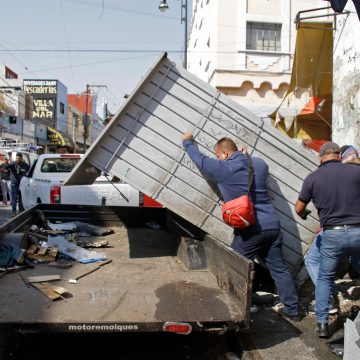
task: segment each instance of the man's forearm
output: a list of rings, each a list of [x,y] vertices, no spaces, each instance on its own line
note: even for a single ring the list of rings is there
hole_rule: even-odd
[[[298,199],[295,205],[295,210],[298,215],[303,219],[306,220],[308,215],[312,212],[306,208],[307,204],[299,200]]]

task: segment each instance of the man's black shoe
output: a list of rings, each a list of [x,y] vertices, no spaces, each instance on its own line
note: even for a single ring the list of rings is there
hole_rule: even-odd
[[[327,338],[329,334],[328,328],[328,324],[326,323],[317,323],[316,332],[317,335],[322,338]]]
[[[299,315],[290,315],[285,312],[283,308],[278,308],[276,311],[279,315],[288,320],[295,322],[300,322],[301,320],[301,316]]]

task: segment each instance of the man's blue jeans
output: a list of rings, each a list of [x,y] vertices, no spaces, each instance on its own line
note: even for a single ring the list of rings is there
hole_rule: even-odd
[[[319,273],[320,263],[320,251],[322,240],[322,231],[316,237],[309,249],[305,257],[304,262],[307,269],[309,275],[315,287],[316,287],[318,277]],[[349,261],[354,270],[358,273],[360,273],[360,268],[356,261],[353,261],[353,256],[351,256]],[[337,297],[337,290],[335,284],[333,284],[331,290],[332,296]]]
[[[253,234],[235,236],[231,246],[234,250],[251,260],[253,260],[258,256],[265,262],[271,274],[279,293],[280,300],[284,305],[284,309],[287,314],[291,316],[296,316],[299,314],[298,297],[293,279],[283,258],[282,253],[282,235],[280,230],[266,230]]]
[[[328,321],[329,302],[332,285],[335,279],[337,266],[343,256],[348,256],[347,257],[351,256],[352,262],[356,268],[360,268],[360,228],[347,227],[346,224],[342,230],[325,230],[322,235],[320,250],[320,263],[319,274],[317,282],[315,294],[316,302],[316,314],[318,323],[327,323]]]
[[[317,235],[309,249],[307,253],[306,254],[304,262],[307,269],[309,275],[315,287],[316,287],[317,282],[319,273],[320,263],[320,250],[322,239],[322,232]],[[331,292],[332,296],[336,297],[337,295],[337,290],[333,283],[333,285],[331,289]]]
[[[12,212],[16,213],[17,201],[19,204],[19,210],[20,212],[24,211],[24,207],[23,206],[21,197],[21,193],[19,189],[19,184],[15,183],[11,183],[11,191],[12,197],[11,195],[12,205]]]

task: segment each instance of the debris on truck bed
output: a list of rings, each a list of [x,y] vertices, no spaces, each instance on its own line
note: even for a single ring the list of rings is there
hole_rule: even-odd
[[[48,221],[47,223],[49,227],[51,230],[62,231],[76,231],[77,227],[75,223],[71,222],[61,223],[52,223]]]
[[[61,279],[60,275],[43,275],[39,276],[28,277],[28,279],[27,279],[29,283],[34,283],[45,282],[52,281],[61,280]]]
[[[101,236],[109,235],[114,233],[114,230],[112,229],[107,228],[93,225],[86,223],[78,221],[74,222],[74,223],[76,226],[76,230],[82,232],[88,233],[92,235]]]
[[[106,259],[106,253],[99,253],[95,251],[90,251],[83,248],[69,241],[62,235],[58,235],[56,236],[49,236],[48,241],[48,246],[56,246],[61,254],[65,255],[81,263],[86,263],[102,261]]]
[[[41,282],[37,282],[35,283],[31,283],[31,287],[32,286],[37,289],[41,292],[51,300],[53,301],[59,299],[59,298],[64,299],[66,298],[62,295],[68,293],[70,294],[68,290],[60,286],[57,286],[52,284]]]
[[[90,274],[99,269],[103,266],[108,264],[112,262],[112,260],[105,260],[105,261],[98,263],[95,265],[88,266],[85,270],[84,268],[81,273],[71,279],[69,279],[69,283],[76,284],[78,280]]]
[[[41,246],[35,245],[31,245],[27,251],[26,254],[27,258],[31,260],[36,260],[44,262],[50,262],[55,261],[58,252],[58,248],[57,247],[53,247],[43,246],[43,243]]]

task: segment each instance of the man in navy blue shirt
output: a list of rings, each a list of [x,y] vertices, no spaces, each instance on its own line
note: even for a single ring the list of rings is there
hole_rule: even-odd
[[[305,214],[307,204],[312,200],[318,212],[321,226],[323,230],[320,248],[320,267],[315,291],[317,324],[316,331],[319,337],[328,337],[328,316],[331,288],[335,278],[337,265],[343,256],[351,256],[352,261],[359,269],[360,263],[360,166],[356,164],[342,164],[339,158],[340,148],[335,142],[326,142],[320,149],[320,167],[305,178],[295,210],[302,218]]]
[[[298,305],[298,298],[293,280],[287,266],[282,258],[282,236],[278,216],[267,194],[268,165],[261,159],[253,156],[254,178],[250,192],[251,199],[254,205],[255,219],[255,224],[243,230],[238,229],[234,231],[233,249],[253,261],[258,255],[266,264],[277,287],[281,301],[285,307],[279,309],[279,313],[290,320],[296,321],[300,320]],[[216,184],[225,202],[232,200],[248,193],[249,158],[241,151],[239,151],[234,141],[228,138],[222,138],[216,144],[214,149],[217,159],[210,158],[199,151],[194,141],[191,133],[186,133],[182,136],[184,148],[190,158],[209,182]]]

